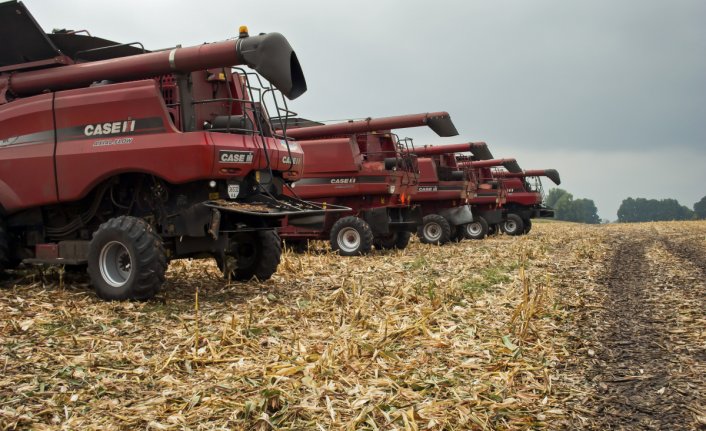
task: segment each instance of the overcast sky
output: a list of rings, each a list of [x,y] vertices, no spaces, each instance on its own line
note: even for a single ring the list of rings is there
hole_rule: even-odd
[[[562,187],[579,197],[593,198],[602,217],[614,220],[619,203],[626,197],[673,198],[690,207],[706,193],[706,0],[533,0],[400,1],[254,0],[166,1],[28,0],[24,2],[47,32],[54,28],[87,29],[94,35],[122,42],[141,41],[149,49],[216,41],[235,36],[239,25],[248,24],[251,33],[277,31],[284,34],[298,53],[310,90],[290,105],[303,117],[322,120],[382,116],[444,110],[450,113],[461,135],[455,138],[440,138],[422,129],[407,129],[400,134],[415,138],[415,144],[437,144],[486,140],[497,157],[516,157],[523,169],[556,168],[562,173]]]

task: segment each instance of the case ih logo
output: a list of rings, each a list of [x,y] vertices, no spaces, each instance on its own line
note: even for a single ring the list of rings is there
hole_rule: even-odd
[[[438,187],[436,186],[419,186],[418,189],[419,192],[436,192],[438,189]]]
[[[111,122],[107,123],[91,124],[85,126],[84,131],[84,136],[97,136],[121,134],[133,132],[135,131],[136,120],[126,120],[128,121]]]
[[[219,153],[219,161],[222,163],[241,163],[245,164],[253,162],[253,152],[236,151],[232,151],[222,150]]]
[[[286,164],[290,164],[295,165],[301,164],[301,158],[297,157],[295,157],[283,156],[282,161],[282,163]]]
[[[331,184],[352,184],[356,183],[356,178],[335,178],[330,180]]]

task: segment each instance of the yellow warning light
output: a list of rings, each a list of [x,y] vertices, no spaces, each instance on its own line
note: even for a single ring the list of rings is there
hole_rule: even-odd
[[[226,80],[226,76],[223,72],[217,73],[219,74],[214,73],[208,76],[207,81],[210,82],[217,82],[215,81],[225,82]]]
[[[245,25],[243,25],[239,27],[239,33],[240,37],[248,37],[249,33],[248,31],[248,27]]]

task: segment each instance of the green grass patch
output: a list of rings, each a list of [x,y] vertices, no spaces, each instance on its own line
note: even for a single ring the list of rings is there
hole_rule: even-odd
[[[489,267],[481,270],[477,277],[474,277],[463,282],[461,287],[464,292],[474,295],[478,295],[499,284],[509,282],[511,278],[508,272],[514,270],[513,268],[503,267]]]

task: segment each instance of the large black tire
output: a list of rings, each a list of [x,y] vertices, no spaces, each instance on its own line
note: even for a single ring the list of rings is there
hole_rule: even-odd
[[[11,264],[10,252],[9,239],[5,225],[4,220],[0,219],[0,273],[9,268],[10,268]]]
[[[156,234],[148,223],[141,219],[129,216],[120,216],[103,223],[94,234],[89,247],[88,270],[91,282],[100,298],[107,300],[124,300],[128,299],[145,300],[155,297],[164,281],[167,264],[166,253],[160,237]]]
[[[493,224],[488,226],[488,236],[494,236],[498,234],[499,234],[499,230],[500,230],[497,224]]]
[[[532,222],[531,219],[525,219],[523,220],[524,224],[524,234],[528,234],[531,230],[532,226]]]
[[[351,256],[368,254],[371,250],[373,245],[374,237],[371,229],[367,222],[355,216],[348,216],[340,219],[333,225],[330,235],[330,243],[333,251],[338,251],[341,256]]]
[[[465,238],[464,235],[464,227],[460,225],[454,226],[452,224],[451,228],[451,232],[450,241],[452,242],[456,242],[456,243],[460,242]]]
[[[285,240],[284,243],[285,247],[289,249],[295,253],[300,254],[308,252],[309,248],[309,244],[308,240]]]
[[[437,214],[431,214],[424,217],[421,226],[419,226],[417,234],[419,237],[421,242],[427,244],[443,245],[449,242],[451,237],[451,226],[445,218]]]
[[[506,219],[500,226],[503,232],[508,235],[512,236],[516,236],[520,235],[524,233],[524,223],[522,219],[519,215],[511,213],[507,215]]]
[[[411,233],[406,231],[401,232],[394,232],[384,236],[375,237],[374,242],[375,248],[379,250],[406,249],[411,237]]]
[[[235,257],[235,268],[229,268],[230,272],[230,278],[239,281],[245,281],[255,278],[260,281],[268,280],[276,271],[281,259],[282,247],[281,241],[277,233],[273,230],[264,230],[251,233],[249,238],[245,241],[241,240],[235,244],[234,248],[227,253],[227,257]],[[220,268],[226,278],[228,278],[228,272],[224,267],[220,259],[217,259]],[[231,261],[227,259],[228,264]]]
[[[463,225],[463,229],[464,235],[467,239],[480,240],[484,239],[489,233],[489,226],[486,220],[481,216],[476,216],[472,222],[465,225]]]

